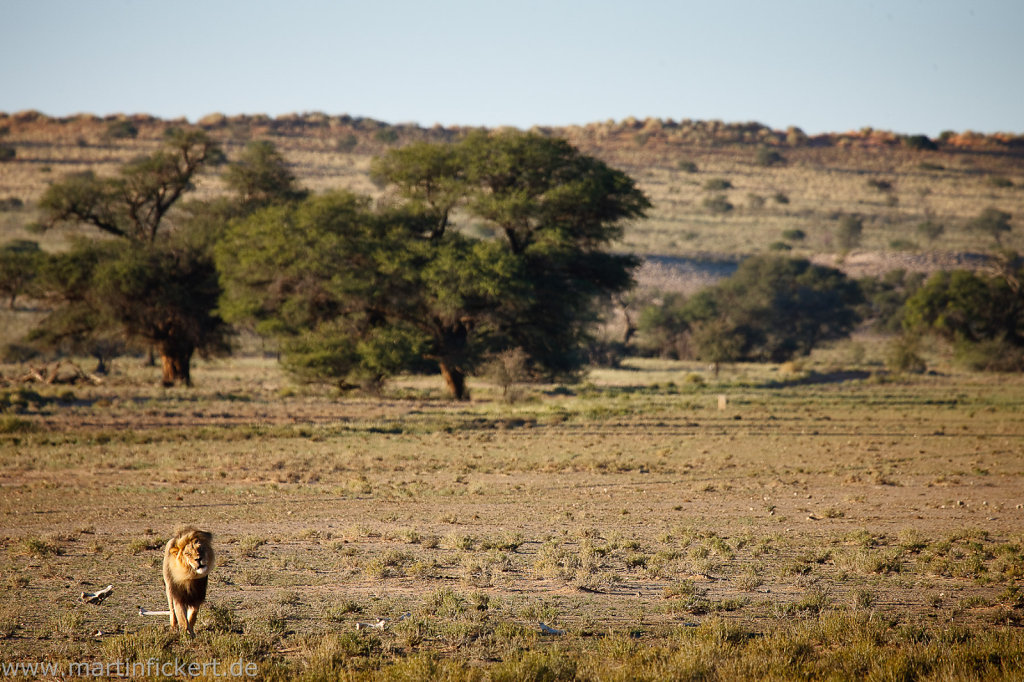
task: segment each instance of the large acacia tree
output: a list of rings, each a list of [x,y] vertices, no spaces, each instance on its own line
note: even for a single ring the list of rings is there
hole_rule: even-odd
[[[500,325],[499,318],[510,297],[520,297],[517,263],[493,241],[472,240],[453,232],[431,241],[420,238],[420,223],[402,212],[374,210],[368,200],[345,191],[310,198],[302,203],[270,207],[234,224],[217,247],[217,260],[227,291],[222,308],[230,320],[252,322],[257,332],[281,338],[286,367],[304,379],[337,381],[343,385],[373,386],[400,370],[423,368],[424,359],[437,364],[454,396],[466,396],[464,368],[473,364],[487,348]]]
[[[599,300],[628,288],[635,259],[606,252],[609,243],[620,235],[623,221],[642,216],[650,204],[629,177],[559,140],[517,132],[475,133],[456,145],[417,144],[394,151],[373,163],[372,176],[388,192],[376,205],[349,193],[313,198],[300,205],[267,209],[233,225],[216,251],[228,293],[223,310],[235,320],[254,319],[259,329],[282,335],[288,366],[309,378],[376,382],[397,371],[422,368],[425,362],[436,363],[454,397],[466,398],[466,377],[488,353],[521,347],[540,371],[565,374],[580,366],[588,325],[596,318]]]
[[[92,340],[109,338],[111,326],[124,336],[143,341],[161,354],[163,385],[191,384],[190,364],[193,354],[225,351],[226,324],[215,312],[219,296],[219,284],[212,257],[181,239],[167,235],[166,216],[183,195],[192,189],[197,173],[224,158],[218,146],[203,131],[175,129],[168,131],[163,147],[152,154],[125,164],[114,176],[100,177],[91,172],[70,175],[49,188],[40,201],[45,229],[62,223],[84,224],[116,238],[107,245],[82,241],[68,257],[58,257],[49,292],[58,304],[34,336],[56,347],[92,346]],[[75,287],[66,286],[68,281],[79,282]],[[69,276],[68,269],[81,268]]]
[[[632,286],[632,270],[640,263],[634,256],[610,253],[607,249],[621,235],[625,221],[642,217],[651,204],[629,176],[608,166],[602,161],[581,153],[564,140],[549,139],[530,134],[504,133],[488,138],[481,134],[469,136],[463,144],[469,185],[466,210],[473,217],[496,229],[524,269],[525,279],[535,293],[528,307],[515,310],[506,328],[511,346],[523,348],[538,367],[553,375],[573,372],[584,363],[583,351],[603,303]]]

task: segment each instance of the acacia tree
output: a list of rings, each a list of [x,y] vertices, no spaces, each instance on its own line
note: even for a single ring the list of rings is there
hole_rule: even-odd
[[[282,338],[286,367],[303,379],[334,380],[344,385],[374,386],[399,370],[422,367],[425,359],[437,363],[453,396],[466,397],[464,367],[475,362],[496,326],[495,315],[515,287],[515,264],[492,242],[475,241],[453,232],[430,241],[421,238],[420,223],[402,212],[372,211],[368,199],[342,192],[311,198],[300,204],[273,206],[233,224],[217,247],[217,262],[226,282],[225,313],[232,320],[253,322],[257,331]]]
[[[745,260],[733,275],[720,283],[693,296],[672,317],[671,340],[684,334],[694,357],[714,363],[742,360],[780,362],[809,352],[822,341],[848,336],[860,318],[857,308],[863,301],[863,295],[857,283],[835,269],[811,264],[808,260],[771,256],[759,256]],[[652,325],[657,324],[661,317],[651,310],[644,318]],[[651,334],[660,330],[649,326],[643,330],[648,338],[658,338]]]
[[[719,310],[730,310],[736,326],[751,330],[743,335],[747,338],[746,358],[781,362],[798,355],[805,355],[821,342],[847,336],[860,320],[857,308],[864,300],[858,283],[837,269],[815,265],[804,259],[765,256],[747,259],[730,278],[721,284]]]
[[[309,194],[298,188],[295,177],[284,158],[271,141],[257,140],[247,144],[240,158],[229,166],[224,173],[223,178],[228,187],[236,196],[236,203],[243,209],[252,210],[277,202],[300,200]]]
[[[390,183],[412,208],[429,207],[427,214],[439,217],[437,224],[447,225],[447,216],[457,209],[464,214],[466,221],[498,234],[505,249],[514,258],[531,293],[526,298],[510,299],[500,312],[501,347],[524,349],[536,369],[555,375],[571,373],[584,363],[583,349],[603,303],[632,285],[632,271],[639,261],[632,256],[607,253],[607,246],[620,236],[625,221],[642,217],[651,204],[629,176],[578,150],[565,141],[511,130],[495,133],[475,132],[453,147],[423,145],[414,152],[391,153],[378,167],[377,178]]]
[[[197,173],[223,158],[218,146],[203,131],[174,129],[168,132],[164,146],[155,153],[124,165],[114,177],[98,177],[91,172],[73,175],[50,187],[39,202],[44,214],[42,225],[45,229],[61,223],[83,223],[120,239],[107,249],[85,243],[77,245],[81,257],[68,259],[62,267],[83,269],[69,277],[87,289],[83,292],[62,285],[60,279],[53,281],[49,294],[60,300],[58,307],[44,322],[36,337],[54,345],[76,339],[82,342],[107,334],[100,327],[116,326],[126,336],[147,341],[161,353],[163,385],[191,384],[190,363],[194,352],[219,352],[225,349],[226,325],[215,313],[220,288],[210,257],[163,234],[167,213],[192,186]]]
[[[1024,271],[1011,270],[1000,276],[990,277],[963,270],[936,273],[908,299],[903,320],[904,331],[911,336],[926,332],[932,332],[955,344],[957,352],[968,364],[980,369],[1019,371],[1024,367],[1024,297],[1018,285]]]
[[[38,204],[45,214],[41,226],[48,228],[61,223],[85,223],[111,235],[140,243],[153,244],[167,213],[183,194],[193,188],[193,179],[204,167],[223,161],[223,155],[218,145],[203,131],[173,128],[166,132],[164,147],[150,156],[139,158],[123,166],[115,177],[98,177],[91,171],[71,175],[48,188]]]
[[[128,337],[143,340],[158,350],[162,361],[162,384],[169,387],[178,382],[191,387],[191,359],[196,351],[204,355],[222,354],[229,352],[228,327],[221,317],[215,312],[221,292],[216,269],[211,255],[183,244],[157,249],[145,249],[132,245],[122,245],[118,256],[103,263],[97,271],[92,283],[110,315],[122,325]]]
[[[421,142],[391,151],[386,155],[373,160],[370,171],[371,179],[380,187],[392,187],[396,189],[409,225],[423,236],[433,239],[442,238],[449,227],[452,212],[463,202],[468,188],[462,156],[456,146]]]
[[[193,248],[206,249],[212,253],[213,246],[222,236],[226,228],[232,221],[241,219],[265,207],[299,201],[308,196],[308,192],[300,187],[286,160],[270,141],[254,141],[247,145],[238,159],[227,166],[221,177],[231,192],[214,198],[184,202],[176,219],[181,239]]]
[[[563,372],[578,366],[585,325],[596,316],[596,298],[620,292],[631,283],[632,258],[610,255],[602,250],[621,230],[620,221],[642,215],[648,201],[628,177],[580,153],[562,141],[522,133],[474,134],[455,146],[418,144],[394,151],[373,163],[373,178],[392,193],[375,209],[368,200],[347,193],[309,199],[298,206],[269,208],[233,225],[216,251],[228,290],[224,310],[235,320],[253,319],[258,329],[283,335],[287,364],[298,373],[349,382],[376,382],[397,371],[422,368],[425,360],[437,364],[453,397],[466,398],[466,377],[488,353],[521,347],[541,369]],[[469,236],[469,226],[501,235],[495,239]]]

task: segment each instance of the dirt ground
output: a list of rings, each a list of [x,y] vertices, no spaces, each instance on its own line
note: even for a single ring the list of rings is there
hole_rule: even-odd
[[[482,390],[469,404],[448,403],[416,383],[383,398],[339,398],[285,389],[272,367],[215,364],[197,369],[197,389],[162,391],[126,379],[62,395],[36,388],[37,398],[6,416],[0,448],[0,624],[5,660],[100,657],[111,640],[163,626],[163,620],[141,618],[138,607],[164,608],[159,568],[163,542],[184,522],[214,532],[218,561],[197,630],[269,622],[281,632],[279,651],[287,656],[289,637],[354,629],[359,622],[436,617],[444,600],[475,606],[494,619],[535,631],[545,626],[572,633],[643,632],[721,618],[755,631],[831,609],[882,614],[898,623],[979,628],[1020,624],[1024,616],[1024,381],[1018,378],[944,374],[897,380],[813,372],[758,380],[739,375],[694,379],[703,369],[681,365],[649,372],[634,367],[572,387],[530,387],[511,405]],[[83,604],[80,594],[112,583],[115,592],[101,605]],[[442,651],[459,649],[458,638],[435,645]]]

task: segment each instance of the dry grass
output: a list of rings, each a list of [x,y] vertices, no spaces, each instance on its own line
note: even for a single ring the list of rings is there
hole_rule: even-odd
[[[975,252],[993,248],[991,241],[966,229],[966,223],[990,205],[1019,217],[1024,214],[1024,178],[1017,149],[990,138],[957,138],[938,151],[914,151],[900,146],[894,136],[881,133],[840,135],[791,147],[785,133],[721,124],[628,121],[549,130],[631,174],[654,202],[650,218],[629,226],[618,248],[636,253],[696,257],[707,255],[732,256],[764,251],[783,242],[796,254],[834,257],[839,252],[834,235],[839,216],[856,213],[864,218],[864,238],[859,250],[870,253]],[[303,185],[316,192],[342,187],[369,194],[380,191],[368,180],[369,159],[392,146],[419,139],[449,140],[463,131],[394,126],[339,117],[311,115],[270,120],[265,117],[211,117],[203,122],[233,158],[250,139],[269,138],[279,147]],[[24,210],[0,213],[0,240],[33,237],[22,228],[35,217],[32,205],[48,184],[65,173],[89,169],[108,174],[130,158],[156,149],[169,122],[136,116],[137,138],[113,140],[103,138],[109,122],[85,116],[62,121],[22,116],[1,120],[8,130],[4,140],[19,150],[15,161],[0,164],[0,198],[15,197],[27,202]],[[784,165],[759,166],[756,153],[766,142],[783,154]],[[199,182],[195,198],[209,197],[224,190],[219,179],[211,174]],[[703,201],[712,194],[722,194],[735,208],[724,215],[707,210]],[[945,225],[944,233],[932,242],[916,229],[927,219]],[[1024,251],[1024,230],[1018,229],[1003,240],[1008,247]],[[63,239],[57,234],[45,237],[47,248],[60,248]],[[784,232],[800,229],[807,235],[802,240],[784,239]],[[707,190],[708,181],[726,179],[729,188]]]
[[[148,371],[123,361],[106,386],[76,389],[76,401],[29,403],[16,416],[39,428],[0,436],[2,501],[0,632],[5,638],[4,660],[219,659],[258,661],[263,676],[304,672],[312,679],[351,674],[439,674],[453,666],[498,678],[543,670],[596,678],[612,664],[632,678],[697,667],[716,676],[818,677],[835,665],[855,676],[968,669],[985,678],[1008,674],[1022,647],[1024,540],[1019,496],[1024,438],[1021,379],[953,373],[897,381],[881,378],[841,383],[799,383],[799,378],[832,369],[835,359],[826,353],[811,358],[797,375],[772,367],[735,367],[698,385],[684,378],[707,370],[691,364],[645,361],[624,370],[594,372],[585,386],[529,388],[529,398],[509,406],[496,386],[474,385],[474,402],[456,405],[441,399],[438,379],[400,381],[382,399],[336,398],[309,390],[290,392],[273,362],[252,357],[197,365],[193,391],[150,389]],[[160,540],[185,521],[213,530],[219,558],[194,644],[168,637],[163,623],[138,618],[136,605],[160,606]],[[77,595],[112,582],[116,593],[101,606],[83,605]],[[382,630],[354,627],[390,618]],[[538,620],[566,634],[544,634]]]
[[[884,373],[885,339],[859,335],[792,365],[729,365],[717,376],[699,364],[635,359],[619,370],[593,370],[579,386],[517,386],[517,401],[503,400],[502,387],[476,380],[470,404],[448,403],[437,377],[404,378],[373,399],[292,385],[272,361],[253,355],[195,365],[195,390],[157,388],[155,370],[123,357],[101,387],[0,387],[0,615],[1,661],[254,661],[262,677],[516,679],[753,678],[1014,679],[1021,669],[1024,561],[1020,491],[1024,470],[1024,385],[1019,377],[962,373],[940,347],[923,349],[934,374],[904,379]],[[786,166],[759,167],[753,157],[764,131],[626,122],[560,131],[581,147],[632,173],[655,201],[651,219],[627,229],[621,248],[669,256],[733,255],[766,249],[789,229],[804,230],[792,252],[835,262],[830,227],[843,212],[865,216],[865,249],[888,252],[887,265],[941,262],[894,258],[893,239],[911,237],[924,215],[947,223],[935,251],[976,251],[987,247],[961,228],[987,204],[1021,215],[1024,181],[1014,156],[965,147],[924,154],[853,139],[847,146],[785,148]],[[111,172],[128,157],[156,148],[164,122],[138,119],[139,138],[114,142],[100,138],[104,123],[85,117],[58,125],[30,121],[7,132],[20,151],[16,163],[0,164],[0,194],[32,201],[64,170]],[[308,188],[374,191],[365,174],[370,157],[388,146],[370,123],[324,117],[318,123],[211,121],[231,156],[253,135],[271,135]],[[137,606],[159,607],[161,540],[185,521],[212,529],[220,558],[194,643],[174,638],[160,622],[137,617]],[[713,216],[702,206],[708,178],[727,178],[733,211]],[[0,238],[27,237],[32,205],[0,214]],[[696,280],[650,263],[641,275],[647,284],[684,290]],[[1,341],[14,340],[43,313],[23,310],[4,314]],[[114,583],[115,595],[99,606],[81,604],[79,593]],[[878,258],[846,254],[848,267],[878,267]],[[68,232],[43,235],[45,249],[61,249]],[[202,181],[198,197],[219,192],[219,179]],[[400,142],[429,134],[403,126]],[[355,629],[384,617],[384,628]],[[1010,234],[1008,245],[1021,249],[1021,234]]]

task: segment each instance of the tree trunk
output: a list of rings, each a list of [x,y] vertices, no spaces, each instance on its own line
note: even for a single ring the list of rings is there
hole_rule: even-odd
[[[468,400],[469,396],[465,383],[466,377],[465,373],[453,364],[442,360],[439,365],[444,380],[454,399],[459,400]]]
[[[623,345],[627,347],[637,330],[636,324],[631,313],[629,305],[624,299],[623,295],[616,295],[614,300],[621,310],[625,323],[625,328],[623,340]]]
[[[188,387],[192,386],[190,374],[190,363],[194,348],[177,346],[170,344],[163,344],[160,349],[162,365],[162,386],[167,387],[180,383]]]
[[[440,370],[447,386],[454,400],[468,400],[469,396],[466,386],[466,375],[462,365],[467,345],[469,332],[467,326],[461,321],[446,324],[438,320],[437,325],[439,332],[437,340],[439,352],[437,358]]]
[[[623,340],[623,346],[628,346],[631,340],[637,331],[637,328],[628,314],[625,317],[626,325]]]

